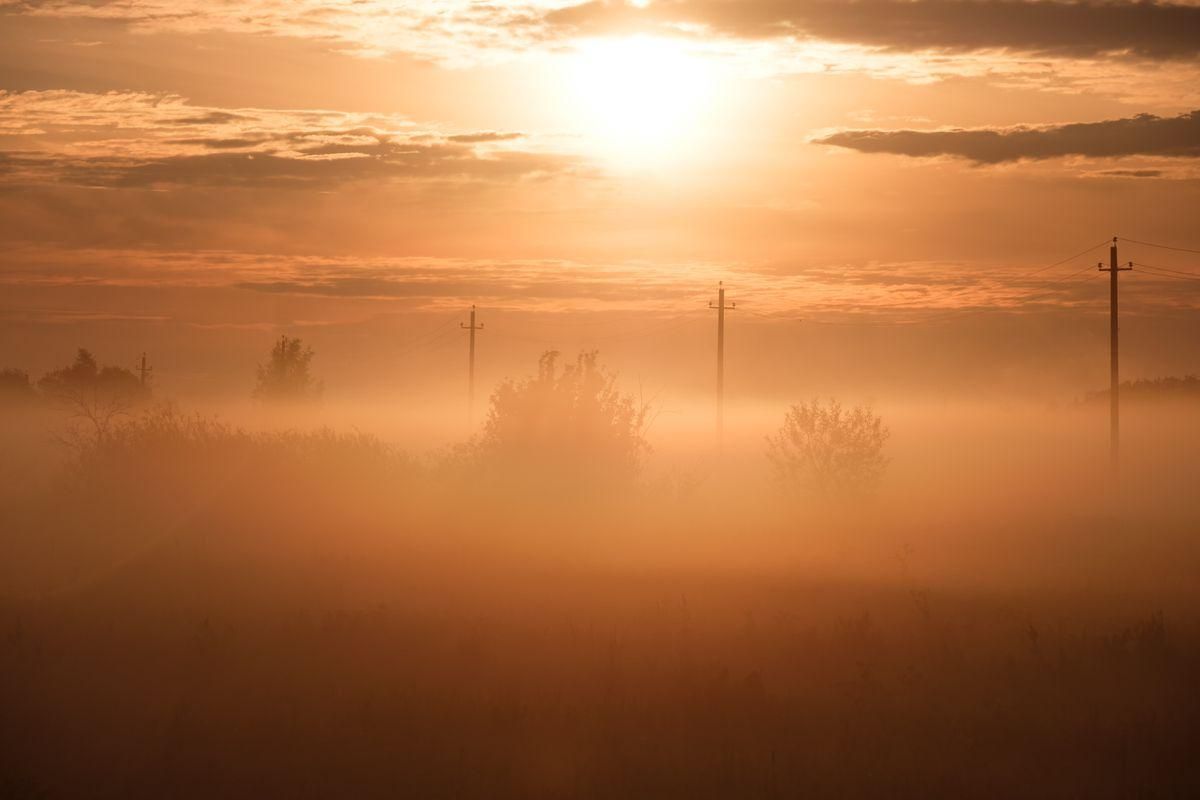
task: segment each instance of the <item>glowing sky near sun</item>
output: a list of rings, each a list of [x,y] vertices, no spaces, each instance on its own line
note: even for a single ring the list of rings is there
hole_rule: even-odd
[[[306,319],[369,320],[401,309],[434,311],[470,300],[516,310],[656,309],[697,301],[722,277],[769,315],[783,318],[987,307],[1034,313],[1091,303],[1090,287],[1057,284],[1055,271],[1025,281],[1018,276],[1114,235],[1200,247],[1200,6],[1194,3],[883,0],[533,2],[248,0],[235,4],[174,0],[80,2],[0,2],[0,278],[8,298],[0,325],[59,324],[64,315],[157,316],[127,302],[132,289],[187,296],[176,313],[210,319],[230,293],[304,298]],[[1138,290],[1146,307],[1184,314],[1198,300],[1190,283],[1146,279]],[[1167,268],[1187,268],[1184,256],[1162,253]],[[261,323],[281,325],[288,315],[272,311]]]

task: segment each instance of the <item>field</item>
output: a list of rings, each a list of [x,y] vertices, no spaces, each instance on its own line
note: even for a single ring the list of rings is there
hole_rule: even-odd
[[[888,477],[877,499],[855,505],[788,502],[753,465],[760,446],[748,435],[731,446],[731,468],[669,465],[669,440],[634,485],[555,494],[465,475],[446,451],[409,455],[365,433],[251,431],[178,412],[153,412],[104,446],[60,447],[48,437],[62,420],[38,415],[6,422],[3,599],[0,609],[0,786],[5,797],[672,797],[907,796],[1184,797],[1200,790],[1200,600],[1197,596],[1197,508],[1186,493],[1197,443],[1186,410],[1133,414],[1124,497],[1108,502],[1100,417],[1087,410],[906,412],[896,409]]]

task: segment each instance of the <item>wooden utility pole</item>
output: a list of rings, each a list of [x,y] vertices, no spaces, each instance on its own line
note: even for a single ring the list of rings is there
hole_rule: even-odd
[[[725,292],[723,281],[719,283],[718,300],[715,305],[710,301],[709,308],[718,310],[717,341],[717,435],[718,449],[723,448],[724,436],[724,323],[726,310],[733,310],[737,303],[725,304]]]
[[[1119,390],[1120,386],[1119,369],[1118,279],[1119,271],[1127,271],[1132,269],[1132,261],[1128,266],[1122,267],[1118,266],[1118,256],[1117,237],[1113,237],[1110,249],[1110,265],[1106,269],[1101,262],[1098,266],[1099,271],[1110,271],[1110,453],[1113,471],[1115,476],[1119,467],[1119,443],[1120,435],[1119,412]]]
[[[482,324],[476,325],[476,308],[473,304],[470,311],[470,323],[465,325],[460,323],[461,328],[469,331],[468,406],[468,426],[473,425],[473,411],[475,388],[475,341],[476,331],[484,329]]]
[[[148,366],[146,353],[143,351],[138,368],[140,384],[144,388],[147,384],[149,374],[153,371],[152,367]]]

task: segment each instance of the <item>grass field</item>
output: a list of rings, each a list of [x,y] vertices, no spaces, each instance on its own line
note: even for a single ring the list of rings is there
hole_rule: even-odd
[[[1185,494],[1197,451],[1186,422],[1166,426],[1161,413],[1130,419],[1130,441],[1154,439],[1152,470],[1133,444],[1124,501],[1105,504],[1104,461],[1077,443],[1093,423],[1064,410],[1042,422],[1044,454],[1015,442],[997,421],[984,439],[955,444],[955,426],[897,419],[887,484],[873,503],[817,506],[785,502],[751,468],[650,471],[633,485],[567,496],[470,481],[435,456],[405,455],[367,434],[248,432],[183,415],[162,415],[102,446],[74,453],[49,444],[50,417],[6,423],[0,666],[0,793],[7,797],[1067,797],[1187,797],[1200,792],[1200,568],[1196,502]],[[752,463],[757,444],[749,440],[729,458]]]

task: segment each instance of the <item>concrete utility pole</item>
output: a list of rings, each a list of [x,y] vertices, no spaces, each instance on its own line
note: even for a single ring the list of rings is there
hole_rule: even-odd
[[[470,323],[465,325],[460,323],[461,328],[469,331],[469,372],[468,401],[468,424],[473,426],[473,411],[475,388],[475,341],[476,331],[484,329],[483,324],[476,325],[476,307],[472,305],[470,313]]]
[[[153,367],[148,366],[146,353],[143,351],[138,368],[140,383],[142,387],[146,386],[149,375],[153,370]]]
[[[1118,258],[1117,237],[1114,236],[1110,248],[1110,263],[1108,268],[1098,263],[1098,270],[1110,272],[1110,446],[1112,466],[1115,476],[1119,467],[1119,389],[1120,385],[1119,370],[1119,357],[1118,292],[1118,275],[1120,271],[1132,270],[1132,261],[1128,266],[1122,267],[1118,266]]]
[[[715,305],[710,301],[709,308],[718,310],[717,341],[717,433],[718,449],[723,448],[724,434],[724,329],[725,311],[735,309],[737,303],[725,304],[725,291],[722,280],[719,284],[718,300]]]

